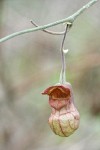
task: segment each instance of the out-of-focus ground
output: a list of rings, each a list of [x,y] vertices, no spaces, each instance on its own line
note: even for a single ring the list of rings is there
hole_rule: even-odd
[[[49,35],[40,31],[19,36],[0,44],[0,150],[71,150],[100,150],[100,1],[87,10],[76,20],[72,29],[68,34],[64,47],[70,50],[66,57],[67,69],[66,71],[67,75],[67,80],[72,84],[74,92],[75,102],[81,116],[81,120],[79,129],[74,134],[67,138],[63,138],[55,135],[48,126],[48,119],[51,111],[48,102],[48,97],[40,95],[42,91],[49,86],[53,85],[59,81],[59,76],[61,67],[60,52],[59,48],[62,40],[62,36],[55,36]],[[88,2],[88,0],[81,1],[79,0],[31,0],[0,0],[0,38],[14,32],[33,27],[30,21],[32,19],[40,25],[43,25],[66,17],[74,13],[75,11]],[[64,31],[64,25],[60,25],[49,29],[56,31]]]

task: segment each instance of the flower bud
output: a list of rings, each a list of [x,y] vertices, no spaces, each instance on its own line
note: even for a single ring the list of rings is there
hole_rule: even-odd
[[[49,103],[52,109],[52,111],[51,115],[49,119],[49,124],[54,133],[60,136],[65,137],[66,137],[72,134],[79,126],[79,120],[80,118],[79,113],[76,108],[74,104],[74,100],[73,95],[71,84],[67,83],[65,84],[57,84],[46,89],[42,94],[46,94],[49,95]]]

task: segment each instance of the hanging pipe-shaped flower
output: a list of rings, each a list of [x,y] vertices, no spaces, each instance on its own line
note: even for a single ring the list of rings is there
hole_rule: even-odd
[[[49,103],[52,109],[52,111],[51,115],[49,119],[49,124],[54,133],[58,135],[63,137],[67,137],[71,135],[79,126],[79,117],[80,119],[79,113],[76,108],[74,104],[74,101],[72,87],[70,83],[66,82],[66,84],[59,84],[59,83],[46,89],[42,94],[47,94],[49,97]]]
[[[52,109],[52,111],[51,115],[49,119],[49,124],[54,133],[58,135],[63,137],[67,137],[71,135],[79,126],[79,120],[80,118],[79,113],[76,108],[74,104],[74,99],[73,94],[72,87],[70,83],[66,82],[65,69],[65,56],[64,52],[68,52],[68,50],[64,51],[64,43],[67,32],[70,28],[72,25],[71,23],[67,23],[67,24],[64,35],[61,45],[61,51],[62,67],[60,75],[60,79],[59,83],[46,89],[42,94],[45,94],[49,96],[49,103]]]

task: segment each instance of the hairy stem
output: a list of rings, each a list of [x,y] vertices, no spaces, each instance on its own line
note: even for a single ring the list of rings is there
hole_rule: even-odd
[[[24,30],[17,32],[16,32],[5,37],[0,39],[0,42],[3,42],[8,40],[19,35],[21,35],[27,33],[36,31],[41,30],[54,26],[67,22],[73,23],[76,18],[87,9],[98,1],[99,0],[91,0],[90,2],[85,5],[80,9],[77,11],[72,15],[68,17],[61,20],[59,20],[55,22],[42,26],[36,27],[37,28],[32,28]]]

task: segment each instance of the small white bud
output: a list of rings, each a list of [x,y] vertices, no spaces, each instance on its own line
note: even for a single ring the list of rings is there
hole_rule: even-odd
[[[63,49],[64,54],[67,54],[69,50],[67,49],[65,50]]]

